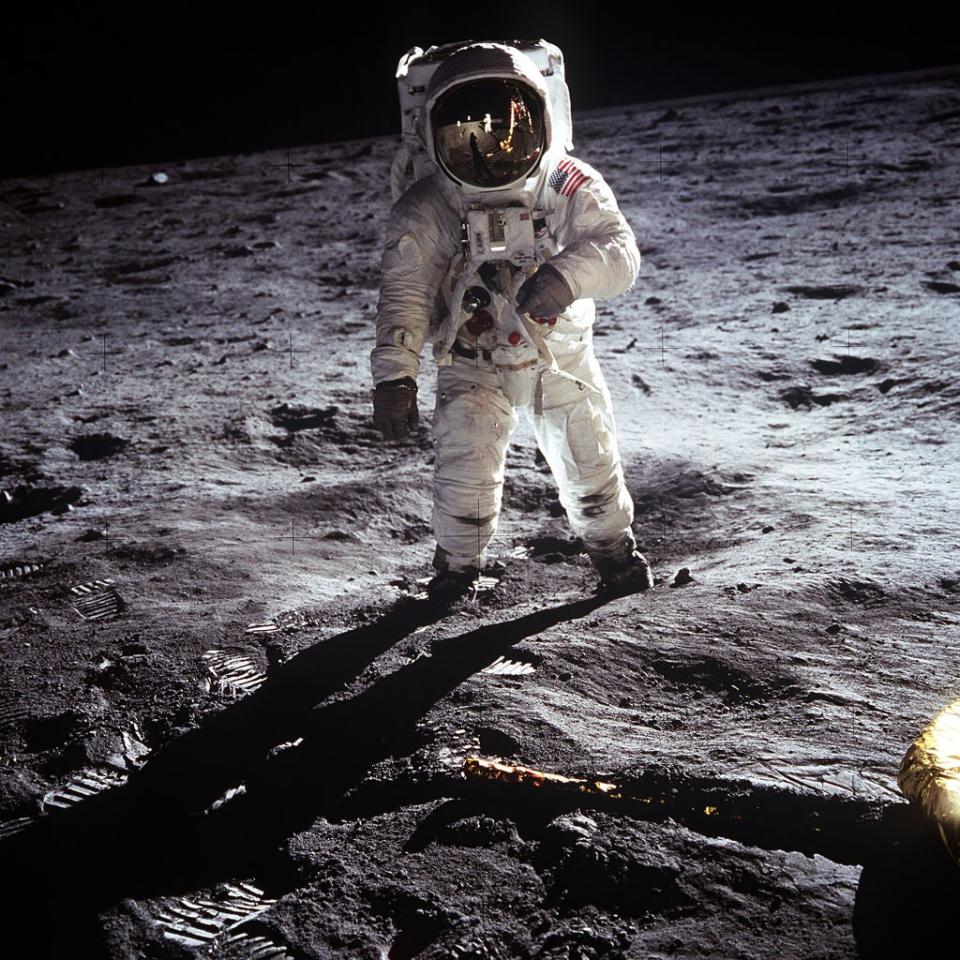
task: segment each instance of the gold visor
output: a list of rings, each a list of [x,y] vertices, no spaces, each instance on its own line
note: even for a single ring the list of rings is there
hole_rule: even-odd
[[[502,187],[530,175],[537,167],[546,145],[542,103],[538,94],[525,85],[515,81],[496,79],[484,79],[454,87],[440,98],[431,112],[437,158],[448,174],[461,182],[482,188]]]

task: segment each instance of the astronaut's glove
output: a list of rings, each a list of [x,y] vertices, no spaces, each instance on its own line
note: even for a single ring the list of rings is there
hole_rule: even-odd
[[[408,428],[412,430],[420,423],[417,405],[417,383],[412,377],[405,377],[400,379],[381,382],[377,384],[373,392],[373,424],[389,439],[399,439],[406,435]]]
[[[521,285],[517,293],[516,305],[519,312],[535,317],[555,317],[570,305],[575,298],[566,281],[557,269],[545,262],[536,272]]]

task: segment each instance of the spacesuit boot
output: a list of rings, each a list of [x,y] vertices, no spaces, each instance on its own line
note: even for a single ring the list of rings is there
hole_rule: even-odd
[[[469,594],[476,580],[476,572],[469,570],[455,570],[445,567],[440,567],[427,585],[426,590],[428,597],[436,603],[446,605],[454,603],[461,598]]]
[[[645,591],[652,588],[654,584],[651,568],[643,555],[634,548],[626,560],[619,562],[601,561],[597,566],[600,573],[600,580],[597,593],[608,596],[616,596]]]

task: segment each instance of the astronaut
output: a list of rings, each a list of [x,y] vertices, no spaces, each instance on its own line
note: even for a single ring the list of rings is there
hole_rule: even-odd
[[[421,348],[431,338],[439,375],[431,435],[435,449],[432,520],[436,543],[429,594],[445,599],[465,594],[484,565],[501,509],[506,450],[521,411],[530,419],[539,447],[554,476],[569,522],[600,574],[600,592],[622,594],[651,588],[651,571],[632,534],[633,503],[624,481],[611,398],[593,350],[594,299],[617,296],[632,287],[640,267],[640,251],[609,187],[595,168],[567,153],[542,72],[521,49],[496,42],[461,46],[436,68],[426,88],[423,141],[436,170],[407,189],[391,209],[382,261],[375,347],[370,351],[375,426],[388,438],[399,439],[418,424],[417,393]]]

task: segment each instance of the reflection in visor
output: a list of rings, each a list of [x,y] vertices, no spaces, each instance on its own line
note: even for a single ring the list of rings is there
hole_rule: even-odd
[[[439,100],[432,113],[437,157],[448,172],[460,181],[479,187],[501,187],[530,174],[539,162],[544,146],[543,112],[539,96],[533,91],[515,82],[504,80],[481,80],[453,88]]]

